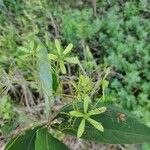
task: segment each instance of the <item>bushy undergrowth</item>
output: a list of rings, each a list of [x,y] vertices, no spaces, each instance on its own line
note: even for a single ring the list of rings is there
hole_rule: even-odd
[[[150,83],[149,75],[150,65],[150,45],[148,41],[150,40],[149,29],[150,31],[149,15],[149,5],[148,1],[131,1],[123,2],[115,1],[107,2],[103,1],[101,2],[97,2],[97,15],[94,19],[92,9],[87,8],[87,7],[81,10],[75,9],[65,10],[58,12],[57,17],[61,20],[60,27],[61,27],[60,31],[63,36],[65,40],[74,42],[78,48],[82,49],[83,42],[90,47],[97,62],[102,63],[105,65],[112,65],[114,68],[114,76],[111,80],[110,86],[108,90],[108,94],[112,95],[112,97],[116,97],[118,103],[125,108],[132,110],[148,124],[150,123],[148,117],[149,119],[150,103],[149,101],[150,97],[149,93]],[[77,44],[81,42],[81,45]]]

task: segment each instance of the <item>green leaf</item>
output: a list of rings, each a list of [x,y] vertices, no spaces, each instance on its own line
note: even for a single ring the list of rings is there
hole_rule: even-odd
[[[55,91],[55,93],[58,87],[58,83],[59,85],[58,80],[57,74],[53,69],[52,71],[52,77],[53,81],[52,79],[53,83],[52,82],[53,91]]]
[[[64,55],[68,54],[72,49],[73,48],[73,44],[71,43],[70,43],[63,52]]]
[[[90,118],[88,118],[87,121],[89,121],[97,130],[98,128],[98,130],[103,132],[104,130],[103,126],[98,122]]]
[[[51,60],[55,60],[59,57],[56,55],[52,54],[48,54],[48,58]]]
[[[86,97],[85,95],[84,102],[84,113],[87,113],[88,108],[90,99],[89,98],[88,94]]]
[[[79,139],[82,135],[84,131],[85,127],[85,119],[82,119],[77,132],[77,136]]]
[[[35,150],[35,143],[36,135],[36,131],[38,128],[37,126],[37,128],[26,130],[25,133],[24,133],[20,135],[19,135],[13,139],[6,145],[5,150]]]
[[[99,107],[101,108],[97,108],[93,110],[92,110],[88,113],[90,116],[93,115],[97,115],[102,113],[106,111],[108,109],[105,107]]]
[[[44,96],[45,100],[46,110],[47,119],[49,117],[50,111],[51,108],[54,102],[53,95],[52,91],[53,93],[52,82],[53,84],[52,74],[51,63],[48,59],[47,54],[48,56],[47,50],[44,48],[40,48],[38,52],[37,63],[38,74],[41,87],[43,91]]]
[[[75,117],[83,117],[83,113],[76,111],[71,111],[69,112],[70,116]]]
[[[90,61],[94,61],[94,58],[91,52],[89,47],[87,45],[85,51],[86,52],[86,56],[89,62]]]
[[[99,143],[119,144],[128,144],[139,143],[143,143],[145,142],[150,143],[150,128],[143,124],[138,121],[134,116],[134,115],[124,110],[114,106],[110,105],[105,105],[99,104],[98,103],[97,108],[105,107],[108,109],[103,113],[91,116],[90,118],[95,120],[96,121],[101,123],[104,129],[104,132],[100,132],[93,126],[88,122],[87,122],[85,127],[85,131],[82,137],[84,139],[98,142]],[[56,117],[65,118],[63,119],[66,120],[61,123],[61,127],[56,124],[52,127],[62,130],[62,132],[76,136],[77,134],[78,128],[81,121],[81,118],[77,118],[75,122],[73,128],[72,126],[68,127],[69,122],[69,118],[64,114],[60,114]],[[72,107],[74,106],[70,105],[62,109],[62,111],[67,113],[73,109]],[[78,103],[78,108],[82,110],[83,108],[82,103]],[[120,115],[123,117],[125,118],[121,118]]]
[[[109,81],[105,80],[103,80],[102,83],[102,88],[104,89],[108,87],[109,83]]]
[[[62,73],[65,74],[66,74],[66,69],[65,65],[63,61],[60,61],[60,68]]]
[[[68,57],[64,59],[66,60],[64,61],[67,61],[69,63],[78,64],[79,60],[78,61],[78,57]]]
[[[22,51],[26,53],[29,53],[30,52],[29,49],[28,49],[25,47],[20,46],[19,48],[18,46],[18,50]]]
[[[35,145],[35,150],[69,150],[66,145],[61,142],[57,139],[52,136],[48,131],[47,128],[43,128],[38,130],[37,131]]]
[[[55,44],[57,51],[60,56],[61,53],[61,44],[59,40],[57,39],[55,39]]]

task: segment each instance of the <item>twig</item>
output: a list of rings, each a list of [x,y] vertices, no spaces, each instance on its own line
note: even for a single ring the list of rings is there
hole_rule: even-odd
[[[97,10],[96,6],[97,4],[97,0],[92,0],[93,10],[94,15],[96,18],[97,14]]]
[[[51,13],[49,13],[49,16],[51,20],[51,22],[55,32],[55,36],[58,37],[59,37],[58,29],[55,22]]]
[[[32,112],[28,101],[27,92],[25,84],[25,82],[22,86],[24,92],[25,102],[29,112]]]

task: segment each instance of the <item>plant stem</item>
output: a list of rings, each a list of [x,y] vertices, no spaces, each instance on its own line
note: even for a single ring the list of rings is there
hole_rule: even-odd
[[[78,61],[78,64],[82,71],[85,76],[87,76],[87,75],[80,61]]]

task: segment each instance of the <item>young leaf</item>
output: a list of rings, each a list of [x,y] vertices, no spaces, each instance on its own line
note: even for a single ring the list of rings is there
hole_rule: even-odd
[[[103,133],[104,129],[102,125],[100,125],[102,124],[90,118],[88,118],[87,121],[89,121],[94,127],[100,131],[102,131]]]
[[[57,139],[55,138],[49,133],[47,128],[42,128],[38,130],[37,129],[36,137],[35,146],[35,150],[69,150],[66,145],[61,142]]]
[[[89,103],[90,100],[88,94],[86,97],[85,95],[84,102],[84,113],[87,113],[88,109]]]
[[[55,39],[55,44],[57,51],[60,56],[61,53],[61,44],[59,40],[57,39]]]
[[[66,74],[66,69],[65,65],[63,61],[60,61],[60,68],[62,73],[65,74]]]
[[[58,56],[53,54],[48,54],[48,58],[51,60],[55,60],[58,59]]]
[[[66,60],[64,61],[67,61],[69,63],[78,64],[79,60],[78,61],[78,57],[68,57],[64,59]]]
[[[101,108],[97,108],[93,110],[92,110],[88,113],[90,116],[93,115],[97,115],[105,112],[107,108],[105,107],[99,107]]]
[[[84,131],[85,127],[85,119],[82,119],[77,132],[77,136],[79,139],[82,135]]]
[[[83,114],[81,112],[75,111],[71,111],[69,112],[70,116],[75,117],[83,117]]]
[[[85,51],[86,49],[85,53],[86,51],[86,56],[89,62],[90,61],[94,61],[94,59],[89,47],[87,45]]]
[[[94,141],[99,143],[118,144],[130,144],[150,142],[150,128],[143,124],[138,121],[134,116],[134,115],[124,110],[119,108],[112,105],[105,105],[99,104],[98,103],[97,108],[106,107],[107,109],[108,110],[103,113],[91,116],[95,121],[99,122],[103,125],[104,131],[105,132],[98,132],[96,128],[89,123],[87,122],[85,126],[85,131],[83,135],[82,136],[83,139]],[[73,127],[67,128],[69,118],[64,114],[60,114],[56,117],[60,118],[60,117],[64,119],[66,121],[62,122],[61,121],[61,129],[60,126],[58,125],[53,125],[53,127],[59,130],[61,130],[65,133],[70,134],[76,136],[79,125],[79,121],[75,122]],[[73,109],[71,104],[68,106],[62,109],[62,111],[67,113],[71,111]],[[78,103],[78,107],[79,109],[83,107],[81,103]],[[121,116],[125,117],[122,119],[120,118],[120,114],[124,114]],[[81,120],[80,118],[77,120]]]
[[[72,49],[73,48],[73,44],[71,43],[70,43],[63,52],[64,55],[68,54]]]

